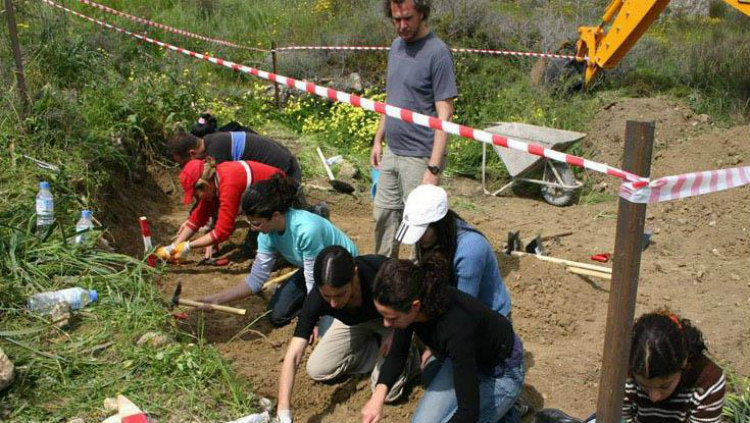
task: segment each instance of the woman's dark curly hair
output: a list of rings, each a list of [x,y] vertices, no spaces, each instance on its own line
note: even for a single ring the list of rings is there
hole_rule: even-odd
[[[274,174],[271,179],[252,185],[242,198],[242,209],[247,216],[255,217],[270,218],[276,212],[284,213],[293,206],[297,196],[298,184],[292,179],[279,174]]]
[[[373,286],[373,299],[382,305],[386,306],[403,313],[409,312],[412,302],[418,299],[422,304],[422,310],[431,318],[441,315],[447,307],[448,303],[446,278],[447,274],[447,262],[441,255],[434,255],[420,267],[408,260],[391,259],[384,263],[377,274]]]
[[[693,326],[689,320],[680,318],[667,310],[661,310],[643,315],[635,322],[629,360],[631,374],[640,376],[647,379],[660,378],[672,375],[682,370],[686,362],[690,363],[699,357],[707,350],[701,331]]]

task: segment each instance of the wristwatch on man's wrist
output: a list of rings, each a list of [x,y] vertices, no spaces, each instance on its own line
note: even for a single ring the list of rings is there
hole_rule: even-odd
[[[433,175],[437,175],[441,172],[441,168],[438,166],[432,165],[428,165],[427,168]]]

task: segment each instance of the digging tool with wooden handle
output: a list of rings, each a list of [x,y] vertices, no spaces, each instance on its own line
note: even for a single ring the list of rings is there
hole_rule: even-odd
[[[604,279],[611,280],[612,276],[611,273],[607,273],[586,269],[568,266],[566,266],[565,270],[571,273],[579,275],[595,277]]]
[[[511,251],[509,255],[516,257],[534,257],[540,260],[558,264],[562,264],[567,266],[590,270],[603,273],[611,274],[612,271],[611,268],[600,266],[563,259],[553,257],[534,254],[518,251]]]
[[[261,289],[264,290],[268,289],[289,279],[295,274],[299,271],[299,268],[287,273],[269,280],[264,283]]]
[[[322,162],[328,176],[329,182],[334,189],[339,192],[347,194],[352,194],[356,189],[351,185],[345,182],[336,179],[333,174],[324,155],[322,151],[319,147],[316,147],[317,152]]]
[[[181,299],[180,297],[182,289],[181,282],[178,283],[169,305],[172,307],[179,305],[184,305],[232,314],[244,316],[246,314],[246,310],[222,305],[208,303],[187,299]]]
[[[188,299],[179,299],[178,302],[179,305],[183,305],[201,308],[206,308],[215,311],[244,316],[247,310],[228,306],[201,302]]]

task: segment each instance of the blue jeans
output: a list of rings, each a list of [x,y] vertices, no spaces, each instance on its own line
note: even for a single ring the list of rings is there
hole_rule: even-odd
[[[506,370],[502,376],[498,378],[491,377],[480,373],[479,377],[480,405],[479,423],[495,423],[508,421],[503,418],[508,414],[521,392],[524,378],[524,367],[522,363],[519,366]],[[412,418],[412,423],[438,423],[447,422],[458,409],[453,377],[453,367],[450,359],[445,359],[433,379],[429,384]]]
[[[267,308],[272,311],[268,318],[275,327],[282,327],[290,323],[297,315],[301,309],[307,294],[305,279],[304,274],[304,269],[300,268],[298,272],[286,283],[277,289]]]

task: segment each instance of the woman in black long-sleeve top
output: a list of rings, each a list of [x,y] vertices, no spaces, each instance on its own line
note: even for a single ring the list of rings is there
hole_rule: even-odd
[[[362,411],[364,423],[376,423],[380,420],[385,396],[405,365],[413,333],[433,351],[446,357],[454,365],[453,381],[428,387],[412,419],[414,423],[462,422],[467,423],[485,422],[495,423],[502,419],[520,394],[524,376],[522,344],[506,317],[493,311],[477,299],[448,286],[444,281],[447,275],[447,262],[436,257],[421,268],[406,260],[390,260],[383,265],[375,279],[373,294],[376,308],[383,317],[384,325],[396,328],[392,345],[382,369],[375,392]]]

